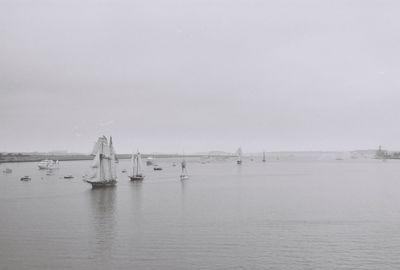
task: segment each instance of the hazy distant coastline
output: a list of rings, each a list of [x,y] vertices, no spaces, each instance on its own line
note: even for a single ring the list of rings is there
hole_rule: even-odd
[[[90,160],[94,159],[92,155],[84,154],[53,154],[39,153],[35,154],[23,153],[0,153],[0,163],[23,162],[37,162],[46,159],[64,161]],[[151,157],[158,158],[174,158],[172,157],[178,158],[183,156],[179,154],[142,154],[143,158]],[[131,158],[131,154],[118,154],[117,157],[119,159],[127,159]],[[206,157],[211,156],[204,154],[189,154],[184,157]],[[223,155],[226,156],[231,156],[229,155]],[[222,156],[221,154],[217,156]]]
[[[376,150],[358,150],[354,151],[292,151],[270,152],[266,152],[267,156],[267,159],[274,160],[277,158],[284,160],[299,159],[324,160],[338,159],[377,158]],[[44,153],[37,152],[13,153],[4,153],[0,153],[0,163],[23,162],[37,162],[45,159],[49,159],[63,161],[92,160],[93,156],[88,154],[74,153],[58,153],[54,152]],[[212,151],[208,152],[201,152],[189,154],[185,154],[185,157],[196,157],[200,158],[215,157],[226,158],[235,156],[235,154],[221,151]],[[151,157],[158,158],[178,158],[183,156],[181,154],[150,153],[152,154],[142,154],[143,158]],[[131,154],[118,154],[117,159],[127,159],[131,158]],[[248,153],[243,156],[252,157],[261,157],[263,153]],[[399,155],[384,155],[389,159],[398,159]]]

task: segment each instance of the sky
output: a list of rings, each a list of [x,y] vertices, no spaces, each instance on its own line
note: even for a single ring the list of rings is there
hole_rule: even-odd
[[[233,152],[241,145],[244,152],[271,151],[304,151],[369,149],[379,147],[400,150],[400,53],[400,30],[400,1],[370,0],[348,1],[306,0],[299,1],[237,0],[0,0],[0,151],[42,151],[63,150],[86,153],[91,151],[98,136],[112,135],[117,152],[128,153],[137,149],[147,153],[156,152],[183,153],[217,150]]]

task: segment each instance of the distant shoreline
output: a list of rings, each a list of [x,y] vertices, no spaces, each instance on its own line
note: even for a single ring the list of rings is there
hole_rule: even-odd
[[[79,154],[73,155],[40,155],[18,154],[8,154],[4,155],[0,155],[0,163],[29,162],[38,162],[46,159],[62,161],[71,161],[88,160],[92,160],[94,156],[90,155]],[[158,158],[179,158],[184,156],[175,154],[155,154],[157,155],[149,154],[142,154],[143,158],[151,157]],[[119,159],[130,159],[132,154],[120,154],[116,156]],[[186,155],[183,157],[209,157],[209,155]],[[218,157],[223,157],[222,155]],[[228,157],[230,156],[225,156]]]

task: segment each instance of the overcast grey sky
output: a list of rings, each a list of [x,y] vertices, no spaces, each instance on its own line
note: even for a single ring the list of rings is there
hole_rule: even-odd
[[[376,147],[380,144],[393,149],[400,149],[400,53],[400,1],[354,1],[294,0],[290,1],[216,0],[101,0],[0,0],[0,151],[22,151],[66,149],[71,151],[90,152],[98,135],[113,135],[116,151],[125,153],[139,147],[144,152],[170,152],[216,150],[234,151],[240,145],[244,151],[307,150],[340,150]]]

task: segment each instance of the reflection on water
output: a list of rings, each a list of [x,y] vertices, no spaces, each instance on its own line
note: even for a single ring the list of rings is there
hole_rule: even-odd
[[[132,181],[128,184],[130,184],[131,196],[130,195],[131,201],[131,207],[132,211],[131,215],[133,218],[132,222],[133,221],[136,225],[140,225],[141,221],[142,214],[142,190],[143,182],[141,181]]]
[[[92,249],[93,255],[100,263],[105,264],[109,261],[111,252],[109,252],[113,249],[116,232],[115,230],[116,224],[115,211],[116,213],[116,204],[117,188],[113,187],[107,188],[92,189],[88,190],[90,198],[91,211],[92,219],[92,223],[94,230],[92,231],[95,235],[91,244],[95,246]]]

